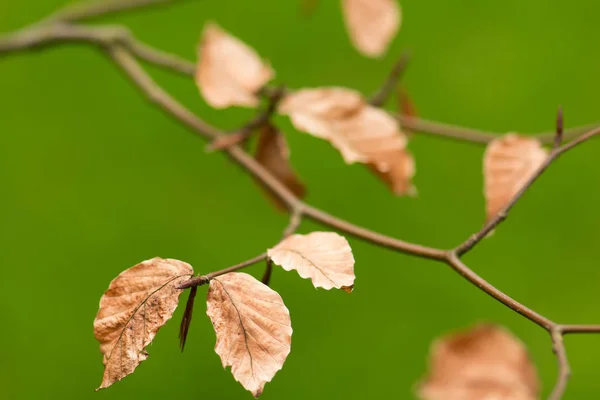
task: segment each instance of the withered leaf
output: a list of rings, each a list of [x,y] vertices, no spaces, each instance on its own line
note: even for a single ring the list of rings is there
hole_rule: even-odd
[[[388,172],[391,168],[392,156],[405,149],[407,141],[396,120],[385,111],[367,104],[358,93],[352,90],[340,88],[318,88],[316,89],[304,89],[287,95],[282,102],[279,109],[282,114],[289,115],[292,122],[298,130],[305,131],[317,137],[328,140],[334,147],[338,149],[347,163],[361,162],[367,164],[373,164],[380,172]]]
[[[514,133],[510,133],[502,137],[494,140],[486,147],[483,163],[483,170],[485,181],[484,192],[486,200],[486,214],[488,220],[492,218],[507,205],[510,200],[515,196],[528,180],[537,171],[547,158],[547,152],[536,139],[520,136]]]
[[[352,42],[359,52],[368,57],[378,57],[385,53],[390,43],[396,35],[401,23],[401,10],[397,0],[342,0],[342,8],[347,30]]]
[[[157,332],[171,317],[178,304],[178,299],[183,290],[174,288],[194,274],[192,267],[185,262],[170,259],[152,258],[126,270],[113,280],[101,299],[99,310],[94,321],[94,335],[99,342],[105,368],[102,383],[98,389],[106,388],[133,372],[138,365],[149,357],[145,349],[153,340]]]
[[[385,172],[381,172],[375,165],[371,164],[370,167],[371,171],[383,181],[396,196],[417,196],[417,191],[412,181],[416,171],[415,162],[413,157],[407,150],[399,150],[388,154],[387,158],[389,166],[389,170]]]
[[[274,76],[274,72],[269,65],[263,62],[256,52],[241,41],[224,31],[215,23],[210,22],[205,26],[198,52],[199,59],[196,72],[196,83],[208,104],[215,108],[223,108],[231,106],[237,106],[256,107],[260,101],[255,93]]]
[[[261,128],[258,140],[257,149],[255,155],[255,159],[276,178],[282,183],[294,194],[300,199],[304,198],[306,192],[306,188],[292,168],[289,160],[290,154],[285,137],[276,127],[271,124],[267,124]],[[277,197],[273,196],[267,189],[267,192],[273,200],[274,204],[280,209],[286,210],[286,208]]]
[[[331,124],[333,121],[342,120],[359,112],[366,104],[360,93],[351,89],[336,87],[327,87],[325,88],[303,89],[287,94],[282,100],[279,105],[278,110],[281,114],[289,116],[291,121],[295,128],[301,131],[307,132],[314,136],[324,139],[329,139],[331,136]]]
[[[235,379],[256,397],[261,395],[265,386],[282,367],[290,351],[292,330],[289,312],[278,293],[246,273],[229,273],[211,280],[207,298],[207,313],[211,320],[217,336],[215,351],[220,357],[224,368],[231,365],[231,371]]]
[[[481,324],[467,331],[441,338],[432,343],[429,376],[418,386],[418,394],[422,400],[479,400],[483,399],[506,400],[536,400],[539,395],[539,385],[536,371],[523,344],[505,329],[490,324]]]
[[[273,248],[268,250],[268,257],[275,263],[281,266],[287,271],[296,270],[302,278],[310,278],[316,288],[321,287],[328,290],[334,288],[343,289],[350,292],[353,287],[355,278],[354,269],[354,260],[350,246],[345,238],[334,232],[314,232],[306,235],[295,234],[286,238]]]

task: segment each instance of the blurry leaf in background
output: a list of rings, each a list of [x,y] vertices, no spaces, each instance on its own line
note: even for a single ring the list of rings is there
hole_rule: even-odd
[[[100,389],[110,386],[133,372],[140,363],[148,358],[145,348],[150,345],[159,329],[170,319],[178,304],[179,296],[182,292],[176,286],[190,277],[194,271],[189,264],[176,260],[155,258],[143,262],[126,270],[113,280],[101,299],[100,308],[94,321],[94,335],[100,343],[100,349],[104,357],[105,371]]]
[[[328,290],[332,288],[351,288],[354,284],[354,259],[350,245],[344,237],[334,232],[313,232],[306,235],[295,234],[286,238],[276,246],[268,251],[268,256],[277,264],[281,266],[287,271],[296,270],[302,278],[310,278],[316,288],[321,287]]]
[[[383,55],[394,38],[400,27],[401,21],[401,10],[397,0],[342,0],[342,9],[346,24],[347,30],[352,42],[359,52],[368,57],[378,57]]]
[[[221,358],[223,367],[231,366],[231,371],[235,379],[256,397],[262,394],[265,383],[270,382],[274,376],[282,367],[290,351],[292,330],[289,312],[279,294],[250,275],[243,273],[228,273],[212,280],[207,294],[207,313],[210,318],[217,336],[215,350]]]
[[[536,370],[523,344],[505,329],[494,325],[482,324],[468,330],[443,337],[432,344],[430,355],[430,366],[429,376],[418,386],[418,393],[422,400],[480,400],[484,399],[507,400],[536,400],[539,396],[539,384]]]
[[[544,162],[548,156],[547,152],[536,139],[525,137],[510,133],[489,143],[486,149],[483,162],[483,169],[485,181],[486,215],[487,220],[492,218],[505,207]]]
[[[231,106],[237,106],[256,107],[259,102],[256,92],[273,77],[274,72],[269,65],[264,63],[255,51],[240,40],[227,33],[214,22],[209,22],[205,26],[198,52],[199,57],[196,75],[196,82],[203,96],[209,105],[215,108],[225,108]]]
[[[289,160],[290,152],[284,135],[273,125],[269,123],[260,128],[255,159],[276,178],[288,188],[298,199],[303,199],[306,193],[306,189],[303,183],[299,179],[295,171],[293,170]],[[267,189],[265,189],[278,209],[285,210],[285,205]]]

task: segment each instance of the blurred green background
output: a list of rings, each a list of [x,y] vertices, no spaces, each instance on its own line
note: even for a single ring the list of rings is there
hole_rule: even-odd
[[[112,279],[125,268],[156,255],[189,261],[197,272],[206,273],[252,257],[277,241],[287,218],[273,209],[250,177],[220,154],[205,154],[204,143],[147,103],[104,55],[88,45],[67,45],[33,53],[22,53],[0,58],[0,313],[0,399],[251,398],[222,366],[213,349],[215,337],[204,311],[204,287],[200,292],[185,354],[179,353],[177,335],[181,306],[150,348],[150,357],[134,374],[107,390],[94,394],[102,376],[102,361],[91,327],[100,297]],[[404,82],[423,118],[495,131],[551,131],[557,106],[563,105],[567,127],[600,120],[597,98],[600,90],[597,18],[600,8],[597,0],[403,1],[404,24],[388,55],[379,61],[363,58],[349,45],[337,1],[323,0],[312,18],[299,16],[299,0],[192,0],[180,5],[105,19],[111,23],[127,23],[141,40],[191,59],[205,20],[215,20],[271,60],[279,81],[293,87],[335,85],[353,87],[368,95],[376,89],[402,50],[411,49],[414,58]],[[528,345],[548,394],[557,372],[547,333],[477,290],[441,264],[398,254],[352,239],[358,277],[353,295],[313,289],[311,283],[277,268],[272,281],[291,311],[294,331],[292,352],[285,366],[267,386],[263,399],[413,398],[412,386],[425,372],[429,344],[437,335],[484,320],[506,325]],[[470,266],[502,290],[554,320],[572,323],[600,323],[598,304],[600,217],[600,144],[596,140],[563,157],[524,198],[501,229],[466,258]],[[344,165],[340,155],[326,143],[294,130],[286,118],[276,119],[289,138],[294,165],[310,188],[309,203],[361,225],[414,242],[443,247],[454,246],[479,228],[484,218],[480,147],[417,135],[409,144],[417,159],[419,199],[393,197],[364,167]],[[573,373],[566,399],[590,399],[599,396],[600,335],[566,337]],[[224,129],[235,129],[254,114],[250,109],[212,110],[201,100],[193,81],[150,67],[153,76],[204,119]],[[60,0],[1,0],[0,31],[11,31],[36,21],[67,3]],[[322,228],[306,222],[301,232]],[[262,265],[248,270],[260,276]]]

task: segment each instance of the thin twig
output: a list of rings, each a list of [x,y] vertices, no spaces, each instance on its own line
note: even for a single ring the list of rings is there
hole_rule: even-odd
[[[564,395],[571,372],[566,350],[564,343],[563,334],[559,327],[550,330],[553,346],[553,350],[557,357],[558,369],[558,374],[556,382],[552,392],[548,398],[548,400],[560,400]]]
[[[370,104],[376,107],[380,107],[386,103],[390,96],[394,91],[405,72],[410,60],[410,53],[404,52],[394,66],[387,79],[378,91],[371,97]]]
[[[44,20],[45,23],[54,22],[76,22],[106,16],[112,14],[128,11],[138,10],[142,8],[171,5],[177,2],[181,2],[185,0],[106,0],[92,1],[88,0],[83,3],[69,6],[61,10]]]
[[[268,257],[266,253],[263,253],[255,257],[240,263],[226,268],[218,271],[212,272],[208,274],[192,278],[182,283],[175,288],[180,289],[185,289],[204,285],[208,283],[213,279],[217,277],[228,273],[235,272],[242,269],[255,264],[264,260]]]

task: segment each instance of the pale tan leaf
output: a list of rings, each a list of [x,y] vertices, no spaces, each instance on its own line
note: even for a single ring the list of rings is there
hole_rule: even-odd
[[[432,345],[429,376],[418,386],[418,394],[422,400],[536,400],[539,395],[539,385],[536,370],[529,357],[523,344],[505,329],[493,325],[483,324],[463,332],[436,340]]]
[[[295,172],[292,168],[289,159],[290,155],[285,136],[278,131],[273,125],[269,124],[262,127],[259,135],[255,159],[276,178],[288,188],[296,197],[300,199],[304,198],[306,191],[304,184],[300,181]],[[277,207],[285,210],[286,208],[277,197],[274,196],[267,190]]]
[[[235,379],[257,398],[262,392],[265,386],[282,367],[290,351],[292,330],[289,312],[278,293],[246,273],[229,273],[211,280],[207,298],[207,313],[211,320],[217,336],[215,351],[220,357],[224,368],[231,365],[231,371]]]
[[[357,92],[348,89],[338,88],[319,88],[315,89],[304,89],[286,96],[279,109],[282,114],[289,115],[292,122],[297,129],[308,132],[314,136],[328,140],[334,147],[338,149],[347,163],[359,162],[374,165],[380,172],[388,172],[391,168],[391,160],[393,155],[405,149],[407,142],[406,136],[402,133],[396,120],[386,112],[378,108],[367,105]]]
[[[374,165],[370,163],[370,167],[373,173],[382,179],[394,194],[398,196],[403,196],[407,195],[413,197],[417,195],[417,191],[412,182],[416,170],[413,156],[407,150],[400,150],[389,154],[386,159],[390,169],[386,172],[382,172]]]
[[[541,147],[541,143],[537,139],[524,137],[511,133],[494,140],[488,146],[484,155],[483,168],[485,183],[484,193],[486,198],[487,218],[489,220],[502,210],[546,160],[547,156],[547,151]]]
[[[208,104],[215,108],[225,108],[233,105],[237,106],[256,107],[260,101],[256,94],[258,90],[274,77],[274,73],[270,66],[262,61],[256,52],[241,41],[221,29],[217,24],[210,22],[205,26],[198,52],[199,59],[196,72],[196,83]]]
[[[292,123],[296,129],[307,132],[317,137],[324,139],[329,139],[331,135],[331,122],[345,119],[361,110],[366,104],[366,103],[359,92],[349,89],[337,87],[328,87],[326,88],[304,89],[293,92],[285,96],[280,103],[278,109],[281,114],[289,116]]]
[[[269,258],[275,263],[281,266],[287,271],[296,270],[302,278],[310,278],[314,286],[326,289],[336,288],[351,291],[353,287],[355,278],[354,271],[354,260],[350,246],[345,238],[333,232],[315,232],[305,235],[296,234],[288,237],[267,252]]]
[[[398,31],[401,23],[401,10],[397,0],[342,0],[342,8],[347,29],[352,42],[359,52],[368,57],[377,57],[382,55],[386,50]]]
[[[138,365],[149,357],[145,349],[153,340],[157,332],[171,317],[178,304],[178,299],[183,290],[174,288],[194,274],[192,267],[185,262],[169,259],[153,258],[127,269],[112,281],[108,289],[101,298],[99,310],[94,321],[94,335],[99,342],[105,368],[102,383],[98,389],[106,388],[133,372]]]

